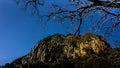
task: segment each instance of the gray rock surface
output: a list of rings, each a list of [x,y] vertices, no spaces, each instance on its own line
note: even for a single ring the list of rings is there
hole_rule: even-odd
[[[39,61],[45,63],[52,63],[56,62],[62,58],[64,56],[66,56],[71,59],[74,59],[80,56],[84,56],[90,54],[88,53],[98,54],[98,53],[103,51],[107,48],[111,46],[105,41],[105,39],[101,36],[90,33],[86,33],[82,35],[74,35],[70,34],[65,36],[60,34],[56,34],[48,37],[38,42],[35,46],[31,51],[31,52],[23,57],[20,58],[14,61],[13,64],[17,65],[29,63],[34,63]]]

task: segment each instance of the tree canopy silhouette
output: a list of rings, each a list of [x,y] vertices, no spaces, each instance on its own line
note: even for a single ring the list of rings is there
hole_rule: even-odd
[[[117,0],[61,0],[62,3],[58,3],[60,2],[56,0],[16,0],[16,3],[20,5],[24,5],[22,6],[26,9],[31,9],[32,14],[35,15],[39,16],[40,21],[41,20],[48,21],[46,22],[51,21],[55,21],[61,23],[71,22],[67,25],[71,25],[72,24],[74,29],[74,33],[76,34],[80,33],[81,29],[86,29],[88,31],[98,32],[102,32],[104,34],[109,34],[118,27],[119,27],[120,21],[120,2]]]

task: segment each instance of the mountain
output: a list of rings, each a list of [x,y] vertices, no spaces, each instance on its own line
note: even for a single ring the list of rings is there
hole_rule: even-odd
[[[45,38],[37,43],[33,49],[26,55],[17,59],[11,63],[6,65],[2,67],[4,68],[41,68],[39,67],[46,68],[81,68],[101,68],[119,68],[120,66],[120,49],[118,48],[111,48],[109,44],[106,42],[105,38],[100,35],[96,35],[91,33],[86,33],[82,35],[77,35],[69,34],[65,36],[61,34],[56,34]]]

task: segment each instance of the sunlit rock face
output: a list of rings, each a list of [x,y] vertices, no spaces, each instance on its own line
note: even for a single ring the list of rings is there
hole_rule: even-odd
[[[78,42],[77,43],[78,48],[77,48],[74,50],[78,52],[76,53],[80,56],[83,56],[88,54],[89,53],[93,53],[98,54],[98,53],[103,51],[107,48],[110,47],[109,44],[107,44],[105,40],[102,36],[98,36],[91,33],[87,33],[83,35],[82,35]]]
[[[46,62],[48,63],[52,63],[56,62],[62,58],[64,56],[68,57],[70,59],[74,59],[80,56],[84,56],[92,54],[98,54],[99,52],[103,52],[106,48],[110,47],[102,36],[97,35],[90,33],[86,33],[82,35],[75,35],[69,34],[65,36],[60,34],[56,34],[52,36],[50,36],[44,39],[37,43],[35,47],[31,50],[31,52],[24,57],[20,59],[20,63],[23,64],[25,64],[29,62],[30,63],[35,63],[39,61],[46,63]],[[15,63],[17,62],[12,62]]]
[[[66,56],[68,57],[72,58],[70,57],[75,58],[81,56],[85,56],[89,54],[98,54],[99,52],[103,52],[106,48],[111,47],[109,45],[102,36],[91,34],[93,33],[86,33],[86,34],[79,36],[81,35],[77,36],[71,35],[70,36],[66,36],[65,38],[65,42],[63,43],[66,43],[66,47],[64,49],[64,54],[68,55]]]

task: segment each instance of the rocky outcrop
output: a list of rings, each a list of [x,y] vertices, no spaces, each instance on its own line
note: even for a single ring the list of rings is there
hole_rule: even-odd
[[[85,33],[87,34],[79,35],[75,35],[69,34],[65,36],[60,34],[56,34],[48,37],[44,39],[37,43],[35,47],[32,49],[30,53],[23,57],[19,59],[19,64],[17,60],[18,60],[18,59],[11,64],[20,65],[30,63],[35,63],[39,61],[45,63],[53,63],[58,61],[63,57],[65,56],[70,59],[74,59],[80,56],[86,56],[92,54],[100,54],[98,53],[105,51],[103,50],[107,50],[105,49],[110,47],[110,46],[105,40],[102,36],[97,35],[90,33]]]

